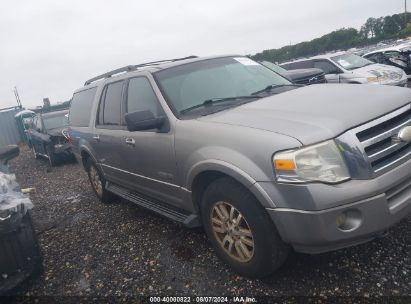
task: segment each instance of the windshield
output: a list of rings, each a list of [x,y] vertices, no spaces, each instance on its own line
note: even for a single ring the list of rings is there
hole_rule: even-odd
[[[342,67],[347,70],[352,70],[366,66],[371,64],[375,64],[373,62],[369,60],[354,54],[350,54],[349,53],[341,55],[332,57],[331,58],[332,62],[333,61]]]
[[[287,70],[271,62],[267,61],[262,61],[261,64],[262,64],[273,71],[277,73],[281,73],[280,74],[284,72],[287,72]]]
[[[203,111],[207,108],[234,105],[237,103],[244,102],[243,98],[236,99],[232,97],[248,96],[257,91],[262,90],[271,85],[287,85],[291,83],[286,79],[260,64],[246,57],[225,57],[220,58],[205,60],[177,66],[162,70],[155,74],[157,81],[165,96],[177,115],[184,114],[184,110],[195,107],[209,100],[227,98],[228,103],[213,103],[206,107],[199,107],[195,110]],[[255,100],[250,98],[248,101]]]
[[[46,117],[43,117],[43,121],[45,129],[50,130],[48,129],[61,128],[67,126],[68,126],[68,120],[66,116],[64,115],[60,116]]]

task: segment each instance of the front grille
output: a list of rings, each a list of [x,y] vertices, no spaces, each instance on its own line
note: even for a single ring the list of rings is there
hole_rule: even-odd
[[[311,76],[304,78],[294,80],[294,83],[303,85],[316,84],[322,83],[326,83],[326,80],[324,74],[322,74],[315,76]]]
[[[401,128],[408,125],[411,125],[411,109],[409,104],[405,107],[404,107],[355,129],[355,133],[362,146],[371,166],[375,173],[379,173],[390,167],[408,159],[411,154],[411,143],[403,142],[399,142],[394,140]]]

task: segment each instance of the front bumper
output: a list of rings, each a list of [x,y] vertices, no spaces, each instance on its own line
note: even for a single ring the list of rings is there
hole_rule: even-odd
[[[59,155],[71,155],[72,153],[72,148],[71,144],[67,143],[64,144],[63,144],[56,146],[52,147],[54,148],[54,154]]]
[[[411,213],[411,187],[401,193],[396,197],[388,200],[386,195],[382,194],[357,202],[339,207],[321,211],[305,211],[280,208],[276,209],[268,209],[269,213],[276,225],[278,230],[284,241],[291,244],[296,251],[308,253],[318,253],[330,251],[366,242],[373,238],[404,218]],[[359,226],[352,230],[345,231],[340,229],[337,224],[337,220],[341,214],[348,211],[354,211],[358,214],[360,214],[360,218],[356,218]]]
[[[337,185],[314,184],[296,185],[277,185],[261,183],[259,185],[277,206],[270,208],[266,202],[265,206],[275,224],[283,240],[292,245],[296,251],[308,253],[321,253],[355,245],[370,240],[411,214],[411,160],[372,180],[353,180]],[[341,215],[348,212],[349,215],[355,214],[353,221],[356,226],[351,229],[341,229],[339,220]]]
[[[403,87],[407,87],[408,83],[408,79],[406,76],[405,78],[398,81],[392,81],[380,83],[383,85],[389,85]]]

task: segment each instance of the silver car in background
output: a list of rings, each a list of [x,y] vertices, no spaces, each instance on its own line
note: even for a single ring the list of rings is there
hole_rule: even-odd
[[[381,64],[377,64],[369,60],[354,54],[346,52],[340,52],[336,53],[333,53],[315,56],[307,59],[302,59],[281,64],[280,66],[288,70],[294,69],[313,68],[319,68],[323,70],[326,78],[329,83],[341,83],[364,84],[375,84],[399,86],[403,87],[407,86],[407,76],[403,70],[395,67]]]

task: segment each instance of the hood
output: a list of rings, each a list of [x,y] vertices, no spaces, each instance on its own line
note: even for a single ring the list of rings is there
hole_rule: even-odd
[[[324,74],[324,73],[321,69],[312,68],[308,69],[304,69],[288,70],[280,73],[282,75],[293,81],[294,80],[303,79],[320,75]]]
[[[392,111],[411,102],[411,89],[387,86],[338,84],[325,84],[303,87],[257,100],[235,108],[230,109],[199,118],[198,120],[207,122],[234,125],[264,130],[291,136],[306,145],[333,138],[352,128]]]
[[[66,127],[61,127],[59,128],[55,128],[47,130],[47,134],[51,136],[60,136],[64,137],[63,133],[62,132],[68,128]]]
[[[380,64],[371,64],[373,65],[364,66],[364,67],[353,70],[352,72],[358,74],[365,74],[367,78],[368,77],[373,76],[387,76],[388,80],[391,81],[397,81],[401,80],[404,76],[404,73],[402,69],[388,65]]]

